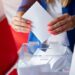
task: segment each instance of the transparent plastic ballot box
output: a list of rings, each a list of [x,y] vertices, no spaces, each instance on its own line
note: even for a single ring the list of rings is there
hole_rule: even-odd
[[[69,75],[70,68],[72,56],[72,52],[70,51],[69,47],[59,44],[49,44],[51,45],[44,44],[38,45],[40,44],[35,42],[32,42],[28,43],[24,43],[20,49],[19,56],[19,58],[17,68],[18,75]]]

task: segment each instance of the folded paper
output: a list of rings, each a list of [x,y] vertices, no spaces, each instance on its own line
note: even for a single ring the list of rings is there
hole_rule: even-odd
[[[47,26],[49,22],[53,19],[43,7],[37,2],[24,14],[23,18],[24,18],[28,19],[32,21],[32,31],[35,35],[40,41],[42,43],[50,37],[50,34],[48,32],[48,27]]]

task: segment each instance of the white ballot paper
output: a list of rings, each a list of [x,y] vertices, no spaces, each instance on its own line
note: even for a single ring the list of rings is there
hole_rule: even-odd
[[[68,75],[75,75],[75,44],[74,47],[74,51],[72,59],[72,63],[71,65],[70,74]]]
[[[40,41],[42,43],[49,38],[50,34],[48,32],[48,26],[47,26],[49,22],[53,19],[43,7],[36,1],[34,5],[27,11],[23,17],[24,18],[28,19],[32,21],[32,31],[35,35]]]

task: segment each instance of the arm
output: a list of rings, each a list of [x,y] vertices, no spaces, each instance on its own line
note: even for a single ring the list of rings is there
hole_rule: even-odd
[[[22,1],[19,7],[17,12],[17,16],[22,16],[30,7],[34,4],[36,0],[22,0]]]

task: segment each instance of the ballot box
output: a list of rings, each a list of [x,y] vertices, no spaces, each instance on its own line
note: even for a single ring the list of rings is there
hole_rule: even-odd
[[[31,7],[23,16],[23,18],[27,19],[32,21],[32,27],[31,31],[34,35],[34,36],[38,41],[39,42],[34,42],[35,41],[34,39],[32,40],[33,42],[30,42],[29,43],[30,38],[34,38],[29,35],[29,38],[28,43],[24,43],[21,48],[19,54],[18,66],[17,67],[18,75],[69,75],[70,65],[71,65],[72,53],[68,46],[69,46],[69,42],[67,37],[67,33],[65,32],[64,32],[60,34],[55,36],[51,34],[48,33],[48,23],[54,19],[51,15],[52,14],[50,14],[44,9],[43,8],[40,4],[36,1]],[[33,13],[33,17],[32,15]]]
[[[26,44],[27,43],[23,44],[21,48],[20,47],[19,58],[17,68],[18,75],[26,75],[24,74],[29,75],[69,75],[70,68],[72,56],[72,53],[71,53],[69,48],[62,45],[63,46],[59,45],[56,45],[58,44],[51,46],[53,45],[47,46],[46,44],[42,44],[45,46],[40,45],[39,47],[38,45],[40,44],[36,43],[32,43]],[[35,54],[31,54],[28,49],[33,49],[31,50],[36,49],[34,53]],[[36,47],[37,45],[37,48],[34,47]],[[63,50],[65,51],[62,51]]]

